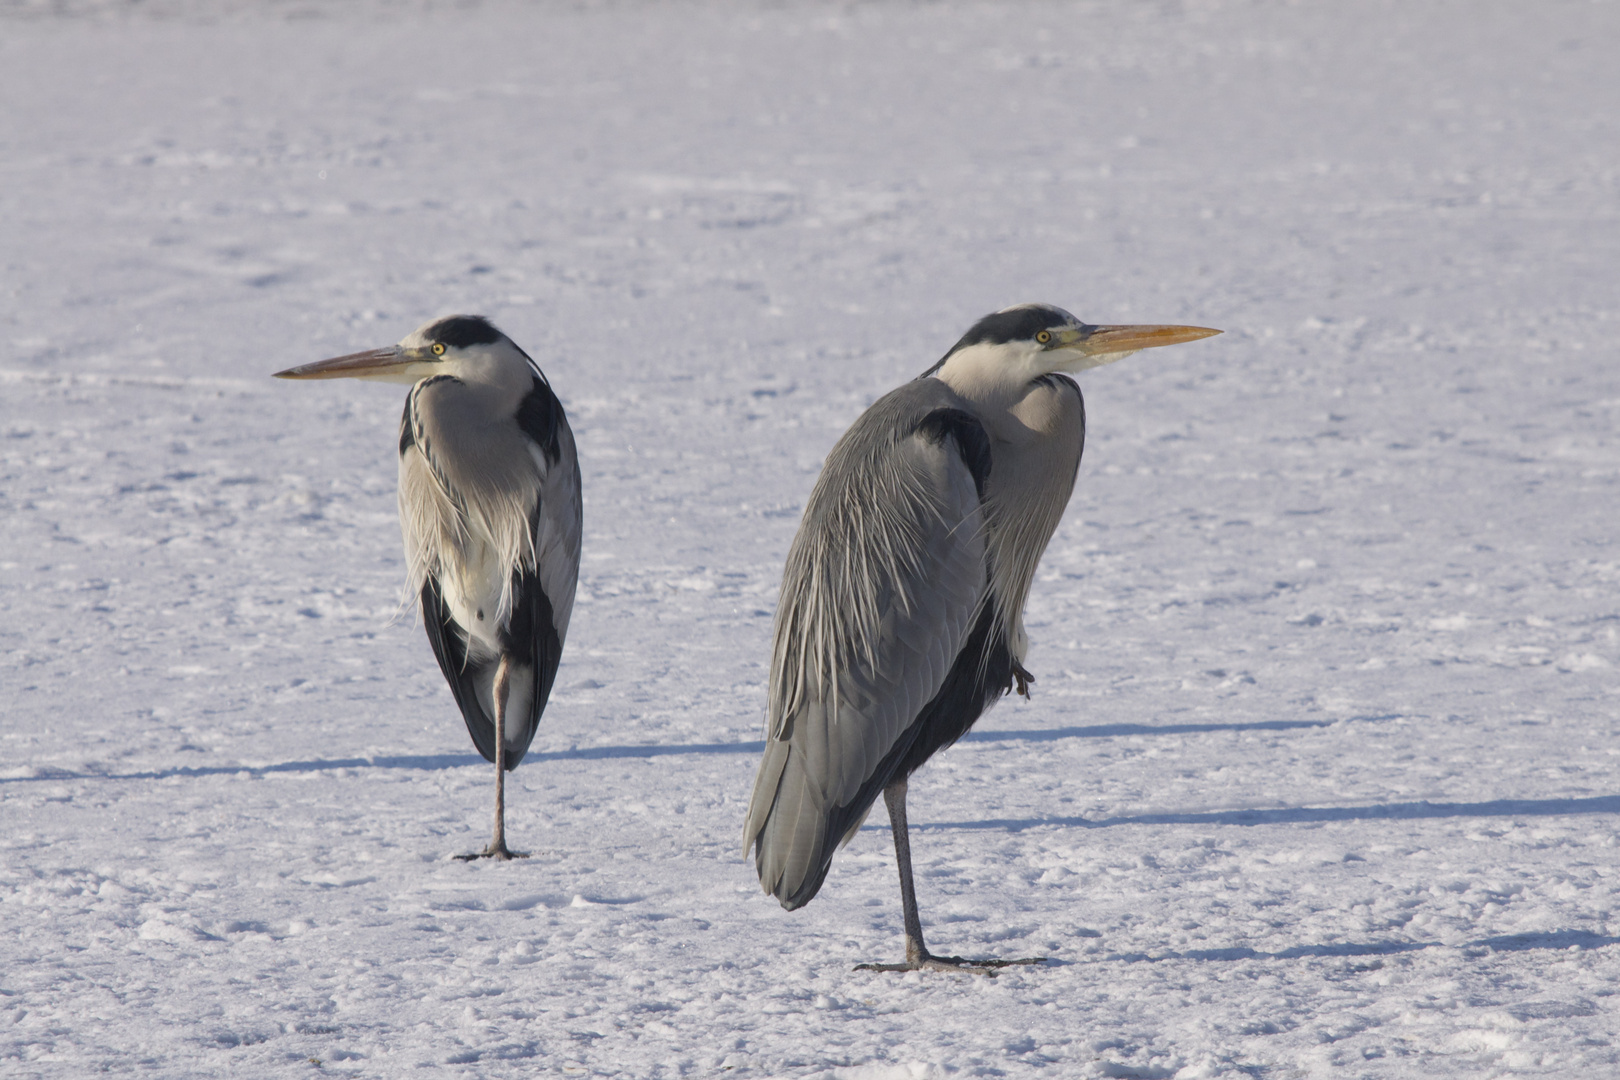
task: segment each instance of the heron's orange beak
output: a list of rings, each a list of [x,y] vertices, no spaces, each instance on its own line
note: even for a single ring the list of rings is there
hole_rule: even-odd
[[[1067,353],[1072,358],[1061,363],[1057,369],[1075,372],[1109,364],[1143,349],[1190,342],[1218,334],[1223,331],[1203,327],[1170,325],[1120,325],[1116,326],[1084,326],[1057,331],[1050,349]]]
[[[1191,342],[1219,334],[1222,330],[1193,326],[1167,325],[1122,325],[1093,327],[1073,346],[1088,355],[1094,356],[1120,352],[1133,352],[1143,349]]]
[[[426,350],[415,349],[407,350],[397,345],[347,355],[295,367],[275,373],[274,377],[289,379],[311,379],[356,378],[413,383],[428,374],[433,358]]]

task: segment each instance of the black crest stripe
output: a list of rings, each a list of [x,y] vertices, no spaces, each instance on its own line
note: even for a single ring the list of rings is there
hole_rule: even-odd
[[[1014,341],[1030,341],[1040,330],[1059,328],[1070,324],[1073,317],[1063,310],[1047,304],[1028,304],[981,317],[939,361],[924,373],[924,377],[936,373],[951,355],[964,348],[980,344],[998,345]]]
[[[462,348],[484,344],[494,344],[504,336],[486,317],[479,315],[453,315],[438,320],[424,331],[427,341],[441,343],[450,348]]]

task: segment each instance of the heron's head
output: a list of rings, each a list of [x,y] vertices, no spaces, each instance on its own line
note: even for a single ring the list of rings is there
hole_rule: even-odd
[[[981,318],[927,374],[936,374],[961,393],[1019,392],[1033,380],[1057,372],[1075,372],[1112,363],[1143,349],[1193,341],[1222,332],[1211,328],[1171,325],[1087,325],[1063,309],[1048,304],[1032,303],[1012,306]]]
[[[438,375],[449,375],[465,381],[493,383],[512,373],[523,376],[522,388],[527,388],[527,371],[533,366],[526,355],[483,315],[452,315],[435,319],[412,332],[396,345],[364,351],[277,372],[274,377],[292,379],[356,378],[410,384]]]

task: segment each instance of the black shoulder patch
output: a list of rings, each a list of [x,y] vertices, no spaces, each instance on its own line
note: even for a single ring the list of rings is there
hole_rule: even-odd
[[[939,408],[924,416],[914,430],[937,442],[942,442],[947,435],[954,438],[959,452],[973,477],[978,495],[982,499],[992,466],[992,459],[989,438],[981,423],[968,412],[953,408]]]
[[[530,391],[520,403],[516,413],[516,420],[522,431],[541,448],[549,464],[555,466],[560,456],[558,433],[561,405],[547,383],[537,376]]]
[[[438,320],[426,329],[425,336],[430,342],[441,343],[450,348],[463,348],[475,345],[495,343],[505,337],[486,317],[479,315],[452,315]]]
[[[411,417],[412,405],[411,395],[407,395],[401,419],[398,450],[402,457],[414,444],[414,437],[412,429]]]

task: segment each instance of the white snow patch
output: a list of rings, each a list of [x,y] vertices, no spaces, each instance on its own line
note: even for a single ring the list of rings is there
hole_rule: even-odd
[[[0,319],[0,1060],[16,1075],[368,1075],[813,1077],[1616,1075],[1620,766],[1615,337],[1620,245],[1614,170],[1620,5],[1568,3],[1110,4],[608,5],[69,0],[0,5]],[[799,513],[832,442],[867,403],[932,364],[978,315],[1024,300],[1055,301],[1091,321],[1205,323],[1227,333],[1086,374],[1089,438],[1075,493],[1029,602],[1034,701],[1004,701],[911,783],[912,845],[928,942],[954,955],[1054,958],[995,978],[854,972],[902,952],[892,847],[880,812],[840,855],[813,904],[784,913],[734,850],[758,755],[774,596]],[[485,311],[542,364],[574,421],[585,476],[585,576],[551,707],[508,791],[509,841],[531,857],[503,865],[455,861],[487,840],[492,786],[413,618],[389,621],[403,576],[393,493],[401,391],[358,383],[280,384],[270,371],[394,341],[434,314]]]

